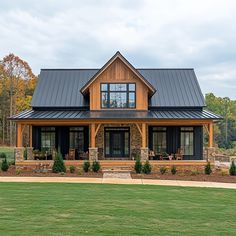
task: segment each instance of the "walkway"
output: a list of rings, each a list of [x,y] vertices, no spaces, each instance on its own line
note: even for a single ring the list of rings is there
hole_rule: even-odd
[[[200,187],[221,188],[236,189],[236,183],[229,183],[207,182],[188,181],[168,180],[164,180],[142,179],[132,179],[110,178],[93,178],[71,177],[0,177],[0,182],[23,182],[46,183],[89,183],[112,184],[126,184],[149,185],[171,186],[192,187]]]

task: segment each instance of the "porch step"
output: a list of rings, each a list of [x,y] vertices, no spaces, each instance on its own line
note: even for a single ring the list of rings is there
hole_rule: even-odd
[[[106,167],[102,169],[103,173],[108,172],[130,172],[132,168],[129,166],[116,166],[112,167]]]

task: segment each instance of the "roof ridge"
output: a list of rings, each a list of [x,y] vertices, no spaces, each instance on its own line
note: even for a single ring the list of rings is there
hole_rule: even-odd
[[[42,68],[41,71],[54,70],[71,70],[69,71],[74,70],[101,70],[98,68]],[[134,68],[137,70],[194,70],[194,68]]]

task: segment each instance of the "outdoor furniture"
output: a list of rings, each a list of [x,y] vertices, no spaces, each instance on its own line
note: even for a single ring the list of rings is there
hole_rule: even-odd
[[[175,157],[173,153],[172,153],[168,156],[169,160],[174,160]]]
[[[155,152],[152,150],[150,150],[149,153],[149,159],[152,160],[153,160],[153,159],[155,156]]]
[[[178,148],[177,153],[175,155],[176,160],[183,160],[183,149],[182,148]]]
[[[69,155],[68,159],[71,160],[75,160],[75,151],[77,150],[73,149],[69,149]]]
[[[83,160],[87,160],[88,158],[88,152],[80,152],[79,155],[79,159]]]

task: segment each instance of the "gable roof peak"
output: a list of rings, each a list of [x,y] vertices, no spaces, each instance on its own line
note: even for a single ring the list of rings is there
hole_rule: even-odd
[[[133,71],[136,76],[148,87],[151,92],[152,96],[156,91],[156,90],[153,86],[153,85],[148,82],[142,75],[127,59],[118,51],[117,51],[103,67],[99,70],[97,72],[80,90],[83,95],[87,90],[88,88],[99,75],[118,58],[129,68]]]

